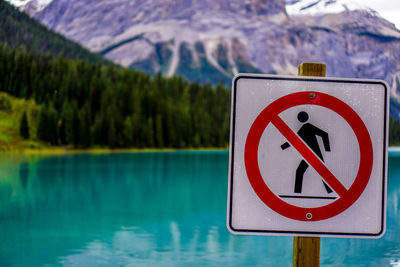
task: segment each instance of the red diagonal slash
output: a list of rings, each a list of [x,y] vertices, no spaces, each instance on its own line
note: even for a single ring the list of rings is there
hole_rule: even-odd
[[[348,191],[330,171],[324,164],[312,151],[292,130],[277,114],[271,121],[274,125],[289,142],[318,173],[335,192],[341,197]]]

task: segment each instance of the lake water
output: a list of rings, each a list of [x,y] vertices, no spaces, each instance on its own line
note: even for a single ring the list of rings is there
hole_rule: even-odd
[[[0,266],[292,266],[292,237],[233,236],[226,229],[226,208],[228,151],[213,152],[120,153],[95,155],[83,154],[52,156],[1,156],[0,161]],[[321,238],[321,266],[400,266],[400,153],[392,150],[389,161],[389,180],[388,185],[387,230],[385,236],[379,240],[327,238]]]

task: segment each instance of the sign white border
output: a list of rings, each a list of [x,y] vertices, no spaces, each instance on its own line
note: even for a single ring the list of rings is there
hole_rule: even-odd
[[[389,87],[384,81],[367,79],[356,79],[321,77],[299,76],[276,75],[255,74],[238,74],[233,78],[232,83],[231,110],[230,138],[228,182],[227,220],[227,227],[230,232],[234,234],[255,235],[304,236],[317,236],[332,237],[355,238],[379,238],[383,236],[386,230],[387,173],[388,136],[389,110]],[[384,87],[385,99],[385,104],[383,137],[384,137],[382,152],[383,152],[382,189],[382,203],[381,226],[381,231],[378,233],[361,233],[325,232],[311,231],[281,230],[239,229],[235,229],[232,225],[232,207],[234,163],[235,151],[234,152],[235,137],[235,128],[237,93],[237,83],[240,78],[245,78],[267,80],[295,81],[310,82],[316,81],[321,82],[368,84],[379,84]]]

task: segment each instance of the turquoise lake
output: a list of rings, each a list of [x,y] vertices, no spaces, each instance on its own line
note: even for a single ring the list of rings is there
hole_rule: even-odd
[[[229,233],[226,227],[226,213],[228,158],[228,151],[206,152],[181,152],[86,154],[74,154],[54,156],[0,156],[0,266],[292,266],[293,237],[235,236]],[[400,152],[391,151],[389,155],[387,221],[386,234],[380,239],[357,239],[321,238],[321,266],[400,266]]]

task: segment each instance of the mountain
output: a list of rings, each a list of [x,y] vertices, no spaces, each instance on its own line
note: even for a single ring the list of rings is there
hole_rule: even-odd
[[[123,0],[121,1],[53,1],[46,8],[34,14],[36,18],[49,27],[83,44],[87,47],[122,65],[155,73],[160,71],[168,76],[175,74],[180,74],[192,80],[215,82],[221,80],[229,83],[233,74],[239,71],[244,72],[261,72],[241,50],[245,45],[241,40],[246,40],[246,32],[232,32],[226,37],[221,38],[220,34],[223,29],[237,22],[233,15],[240,9],[240,19],[244,20],[242,25],[256,17],[266,16],[271,17],[281,15],[285,7],[283,2],[267,1],[248,2],[239,0],[222,2],[210,0],[206,1],[137,1]]]
[[[77,58],[84,59],[90,62],[94,62],[109,63],[109,61],[97,54],[91,52],[78,43],[69,40],[60,34],[48,29],[40,23],[26,14],[20,11],[3,0],[0,0],[0,43],[4,43],[13,48],[17,48],[22,46],[29,51],[42,54],[49,53],[55,56],[62,53],[65,57],[75,59]]]
[[[160,72],[168,76],[180,74],[193,81],[212,82],[222,81],[229,85],[232,76],[239,72],[255,72],[285,74],[296,74],[298,65],[302,62],[326,62],[328,76],[382,79],[393,85],[392,94],[396,104],[400,99],[400,87],[397,81],[400,77],[400,32],[393,24],[382,18],[373,10],[355,5],[345,5],[339,0],[262,0],[166,0],[162,1],[140,0],[55,0],[44,2],[34,0],[20,7],[49,27],[80,43],[92,51],[102,54],[107,58],[124,66],[147,71],[153,73]],[[327,9],[336,13],[326,13]]]

